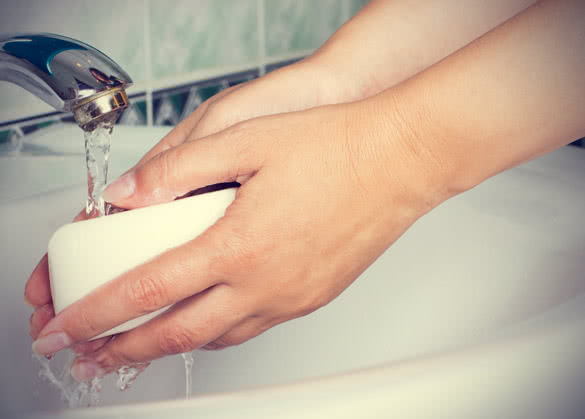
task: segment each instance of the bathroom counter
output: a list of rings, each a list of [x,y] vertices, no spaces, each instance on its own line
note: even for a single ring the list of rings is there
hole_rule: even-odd
[[[26,319],[30,312],[22,301],[23,284],[45,249],[49,236],[77,212],[85,200],[81,134],[76,127],[60,127],[31,139],[38,154],[0,158],[0,176],[13,181],[0,188],[1,258],[6,283],[0,308],[0,328],[4,343],[0,347],[0,413],[10,414],[44,410],[46,418],[199,417],[407,417],[430,418],[510,417],[521,418],[561,417],[559,408],[577,403],[576,383],[585,383],[585,230],[585,150],[568,146],[488,180],[472,190],[450,200],[424,216],[335,301],[311,315],[283,324],[240,346],[217,352],[196,352],[194,368],[194,400],[163,401],[180,398],[185,390],[181,357],[172,357],[154,362],[128,391],[121,393],[105,383],[102,408],[79,411],[54,411],[61,406],[56,392],[36,377],[37,366],[31,361]],[[113,176],[119,175],[169,130],[164,128],[117,127],[112,150]]]

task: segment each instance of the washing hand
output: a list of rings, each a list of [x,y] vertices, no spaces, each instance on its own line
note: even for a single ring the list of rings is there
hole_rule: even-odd
[[[182,143],[188,138],[192,139],[200,138],[212,133],[218,132],[235,123],[258,116],[310,108],[322,104],[339,102],[352,99],[345,89],[334,84],[334,80],[330,76],[324,81],[321,69],[311,56],[302,62],[280,69],[260,78],[226,89],[203,103],[192,114],[176,127],[154,147],[140,159],[136,166],[143,164],[159,153]],[[54,315],[50,292],[47,255],[45,254],[31,275],[25,290],[25,300],[36,309],[30,319],[30,333],[34,340],[42,328]],[[100,339],[89,344],[79,345],[74,349],[83,353],[97,348],[108,340]],[[83,209],[73,221],[78,221],[87,219]],[[276,90],[279,94],[273,95]]]
[[[200,105],[188,118],[176,127],[154,147],[140,159],[136,166],[140,166],[160,153],[183,143],[188,139],[193,140],[222,130],[238,122],[258,116],[306,109],[320,105],[349,101],[364,93],[347,87],[325,72],[320,60],[312,56],[300,62],[283,68],[255,80],[232,87],[221,92]],[[32,338],[36,339],[40,331],[54,315],[50,292],[47,255],[45,254],[31,275],[25,289],[25,300],[36,309],[30,319],[30,333]],[[110,338],[102,338],[91,342],[75,345],[73,349],[79,353],[91,352],[104,345]],[[83,209],[73,221],[78,221],[87,219]]]
[[[135,208],[167,201],[199,187],[220,182],[236,181],[241,183],[236,199],[221,220],[196,239],[122,275],[66,309],[45,326],[34,348],[39,353],[52,353],[72,344],[85,341],[127,320],[172,304],[172,309],[148,323],[116,337],[94,352],[82,355],[72,370],[79,380],[114,370],[120,366],[147,362],[165,355],[180,353],[198,348],[215,349],[242,343],[277,324],[312,312],[335,298],[402,233],[440,198],[430,187],[433,163],[424,159],[424,151],[416,152],[390,118],[378,125],[367,117],[379,111],[376,99],[353,104],[326,106],[305,111],[258,118],[237,124],[216,134],[187,141],[158,154],[123,176],[107,190],[108,199],[122,207]]]

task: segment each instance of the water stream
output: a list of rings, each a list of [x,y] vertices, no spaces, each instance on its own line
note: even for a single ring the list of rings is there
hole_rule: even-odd
[[[184,361],[185,369],[185,399],[189,399],[192,394],[192,380],[193,382],[192,373],[192,369],[194,361],[192,352],[181,353],[181,355]]]
[[[107,183],[111,137],[114,125],[114,121],[106,121],[101,123],[92,131],[84,131],[88,184],[88,195],[86,205],[86,213],[89,217],[93,217],[106,215],[105,205],[102,197],[102,193]]]

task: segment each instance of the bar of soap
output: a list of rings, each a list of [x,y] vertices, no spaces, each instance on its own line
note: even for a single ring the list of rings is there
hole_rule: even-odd
[[[224,215],[225,211],[235,198],[236,187],[189,197],[163,204],[133,210],[65,225],[57,230],[49,241],[48,250],[50,281],[54,310],[58,313],[96,288],[171,248],[177,247],[191,240],[203,232]],[[142,324],[164,311],[166,307],[155,312],[129,321],[95,337],[101,337],[129,330]]]

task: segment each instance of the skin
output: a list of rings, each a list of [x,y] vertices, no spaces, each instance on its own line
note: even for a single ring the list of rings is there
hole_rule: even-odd
[[[585,4],[581,1],[541,1],[422,72],[420,66],[437,62],[431,47],[410,69],[418,74],[364,77],[375,82],[335,91],[329,86],[292,95],[274,95],[274,90],[294,86],[295,74],[330,74],[334,57],[356,37],[364,37],[356,24],[375,20],[392,3],[399,17],[401,2],[375,2],[344,27],[310,59],[225,93],[202,106],[106,191],[106,197],[121,207],[133,208],[165,202],[198,187],[225,181],[239,181],[242,185],[224,217],[196,239],[122,275],[53,317],[48,286],[46,261],[41,262],[27,283],[26,299],[37,308],[30,322],[35,351],[46,355],[72,345],[80,354],[72,372],[80,381],[109,372],[122,365],[143,364],[162,356],[200,348],[215,349],[240,344],[277,324],[310,313],[334,299],[419,218],[450,197],[470,189],[491,176],[585,135],[585,78],[581,77],[585,62]],[[174,308],[148,323],[112,339],[78,344],[127,320],[175,302]],[[429,40],[442,45],[457,37],[449,32],[443,40]],[[244,110],[241,103],[255,103],[256,108]],[[418,8],[421,21],[429,17]],[[513,4],[520,9],[526,2]],[[318,106],[322,100],[331,105]]]

